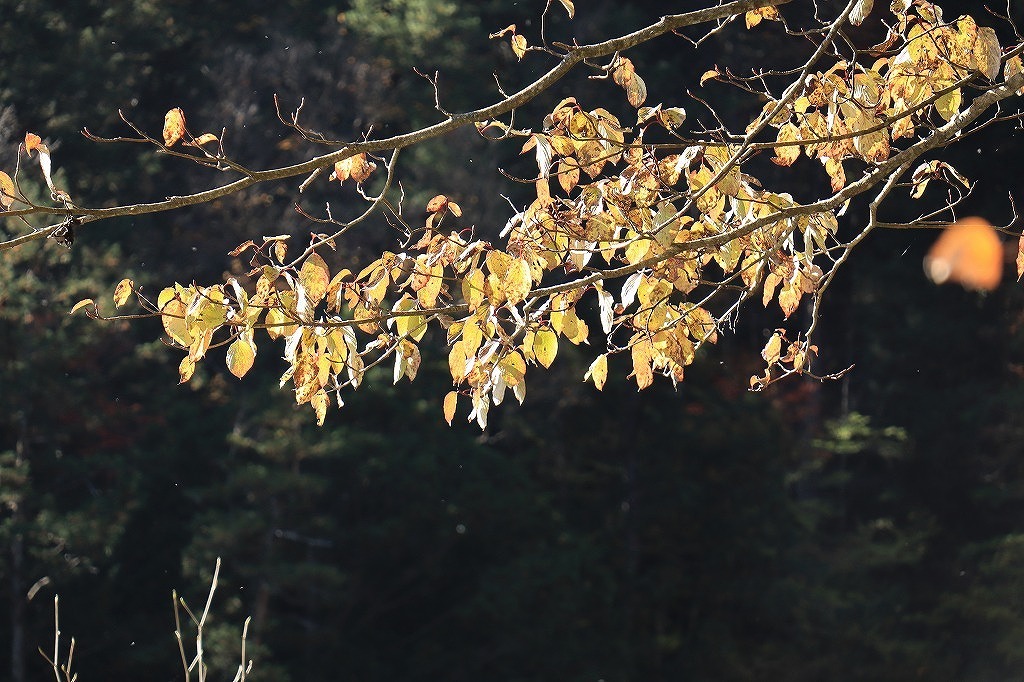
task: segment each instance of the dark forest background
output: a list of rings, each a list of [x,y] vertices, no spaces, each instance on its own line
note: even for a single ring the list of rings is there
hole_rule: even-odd
[[[39,243],[0,256],[0,580],[0,678],[41,681],[51,674],[35,647],[53,644],[52,596],[60,593],[62,634],[77,637],[76,663],[82,680],[180,679],[170,600],[172,587],[199,606],[218,555],[225,563],[206,645],[211,661],[230,680],[246,615],[255,681],[322,681],[871,680],[996,680],[1024,678],[1024,292],[1011,278],[987,296],[926,283],[920,261],[934,235],[915,230],[876,234],[859,250],[828,295],[821,339],[823,372],[857,366],[837,382],[786,381],[759,395],[745,389],[779,313],[751,308],[737,330],[704,353],[677,391],[663,381],[640,395],[615,360],[603,394],[580,382],[590,358],[563,350],[551,371],[533,378],[525,407],[503,404],[484,433],[467,424],[444,425],[440,403],[449,381],[444,352],[431,354],[415,384],[391,385],[390,371],[375,376],[319,429],[276,383],[283,366],[267,347],[244,382],[235,381],[215,354],[188,387],[176,386],[179,354],[162,347],[159,323],[99,323],[66,314],[76,300],[105,294],[125,275],[153,292],[177,280],[215,281],[244,267],[225,253],[252,235],[307,234],[311,227],[294,212],[295,182],[264,186],[198,209],[83,228],[73,249]],[[306,0],[207,2],[188,0],[0,0],[0,168],[12,171],[26,129],[43,135],[53,152],[59,185],[88,205],[158,198],[221,183],[223,178],[137,146],[92,144],[79,133],[124,134],[117,111],[156,133],[168,108],[181,106],[196,133],[226,127],[228,152],[252,168],[287,164],[321,151],[289,134],[274,115],[273,94],[290,110],[304,97],[307,124],[340,138],[405,131],[435,121],[432,90],[410,67],[439,72],[446,108],[463,110],[495,100],[494,72],[510,91],[550,65],[534,54],[522,64],[489,33],[512,23],[534,36],[544,0]],[[530,169],[516,146],[491,144],[467,131],[405,153],[399,173],[411,207],[440,192],[453,196],[483,233],[498,232],[521,192],[495,169]],[[809,45],[767,23],[748,33],[739,23],[696,50],[681,38],[663,38],[630,54],[656,102],[687,107],[692,119],[711,120],[685,93],[715,63],[735,70],[798,65]],[[1006,193],[1020,189],[1021,130],[1009,124],[972,136],[943,157],[980,185],[964,210],[1000,224],[1011,217]],[[549,20],[551,35],[596,41],[703,2],[590,0],[570,24],[556,2]],[[517,115],[517,124],[534,127],[563,95],[630,117],[621,89],[581,73]],[[756,170],[765,183],[813,196],[824,174],[806,159],[786,173]],[[713,82],[699,91],[727,117],[746,121],[762,104]],[[393,244],[394,233],[382,223],[357,235],[335,255],[340,264]],[[304,199],[308,207],[360,208],[325,182]],[[927,205],[902,192],[888,206],[892,219],[912,217]],[[977,2],[949,2],[949,15],[967,12],[1012,38]],[[870,45],[882,36],[883,1],[855,36]],[[865,208],[855,203],[840,224],[849,234],[864,220]],[[798,26],[811,4],[800,0],[783,10]]]

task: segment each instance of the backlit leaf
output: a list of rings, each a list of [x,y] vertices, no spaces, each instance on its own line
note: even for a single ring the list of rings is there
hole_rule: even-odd
[[[80,309],[92,305],[95,309],[95,304],[94,300],[90,298],[86,298],[76,303],[68,313],[70,315],[74,313]]]
[[[327,291],[330,281],[330,274],[328,266],[320,255],[314,252],[307,257],[302,266],[299,273],[299,280],[302,285],[311,304],[316,305],[320,303]]]
[[[550,367],[557,355],[558,345],[557,335],[549,329],[546,328],[536,331],[533,341],[532,353],[539,363],[546,368]]]
[[[40,136],[34,133],[27,132],[25,136],[24,144],[26,152],[30,153],[42,144]]]
[[[370,177],[377,167],[376,163],[368,161],[366,153],[360,153],[336,162],[330,180],[337,180],[343,184],[346,180],[351,179],[357,183],[361,183]]]
[[[179,375],[180,377],[179,384],[188,382],[193,375],[196,367],[195,362],[188,356],[184,356],[179,365]]]
[[[184,136],[186,129],[185,118],[183,112],[180,108],[175,108],[168,111],[165,115],[165,119],[162,133],[165,146],[170,147],[179,141]]]
[[[116,307],[122,306],[128,299],[132,293],[134,284],[132,280],[125,278],[120,281],[116,286],[113,296],[113,300]]]
[[[521,61],[528,47],[526,38],[519,34],[514,34],[510,41],[512,49],[517,58]]]
[[[593,361],[584,377],[584,381],[591,379],[598,390],[602,390],[606,382],[608,370],[607,359],[607,354],[601,354]]]
[[[226,363],[229,370],[236,377],[241,378],[252,368],[255,358],[255,345],[250,341],[245,341],[241,336],[229,345],[226,356]]]
[[[7,210],[13,205],[16,195],[16,188],[14,183],[11,178],[7,173],[0,171],[0,210]]]
[[[443,409],[444,417],[449,426],[451,427],[456,410],[458,394],[457,391],[452,390],[446,394],[443,401]]]
[[[325,420],[329,401],[327,394],[322,387],[310,399],[310,403],[314,410],[316,417],[317,425],[322,426]]]
[[[559,0],[568,13],[569,17],[572,18],[574,17],[574,4],[572,0]]]

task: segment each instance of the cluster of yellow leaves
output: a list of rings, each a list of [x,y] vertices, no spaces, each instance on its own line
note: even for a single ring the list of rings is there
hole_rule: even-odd
[[[416,378],[421,362],[420,344],[431,327],[444,334],[453,389],[443,398],[443,415],[450,424],[463,401],[470,419],[485,427],[491,406],[501,404],[509,390],[522,403],[530,367],[551,368],[561,343],[590,344],[595,323],[608,341],[583,378],[603,390],[612,356],[629,353],[632,379],[642,391],[660,374],[677,383],[703,343],[714,343],[730,310],[758,292],[765,307],[775,301],[786,320],[821,287],[839,227],[835,212],[803,210],[790,194],[770,191],[740,167],[750,154],[735,137],[689,139],[680,133],[687,114],[680,106],[643,106],[648,92],[632,61],[618,55],[606,71],[638,113],[632,129],[605,108],[587,109],[571,96],[556,104],[540,130],[517,130],[494,121],[477,125],[482,135],[491,125],[525,139],[521,151],[536,158],[535,198],[506,224],[503,246],[477,239],[472,230],[444,227],[464,215],[459,203],[440,193],[427,202],[417,241],[401,252],[386,251],[359,271],[333,268],[316,249],[334,242],[317,234],[292,262],[287,262],[289,235],[241,244],[231,255],[253,250],[249,287],[232,278],[214,286],[176,284],[161,291],[154,306],[170,339],[186,353],[180,367],[181,381],[189,381],[199,360],[214,346],[225,345],[228,371],[241,378],[255,365],[259,332],[285,344],[282,385],[291,384],[297,404],[309,404],[322,424],[332,395],[341,406],[343,388],[358,387],[367,368],[392,359],[394,381]],[[823,164],[835,192],[847,185],[843,161],[884,162],[893,152],[893,142],[912,135],[934,115],[949,121],[962,106],[959,83],[978,74],[992,80],[997,74],[1001,53],[993,32],[965,18],[945,24],[938,9],[925,0],[895,0],[896,22],[882,57],[870,66],[843,62],[811,76],[793,101],[769,101],[747,131],[776,127],[773,162],[790,167],[802,154]],[[805,373],[818,348],[798,336],[792,343],[779,329],[762,350],[767,372],[751,381],[752,388],[767,386],[775,374]],[[364,153],[336,163],[331,180],[365,182],[377,167]],[[931,178],[949,176],[965,182],[952,168],[936,162],[913,173],[917,197]],[[183,114],[173,109],[165,120],[164,141],[168,147],[188,136]],[[493,36],[511,35],[512,48],[521,59],[528,46],[513,24]],[[747,26],[781,18],[773,7],[747,13]],[[127,279],[114,290],[115,305],[123,305],[137,287]],[[860,0],[850,18],[858,24],[873,10],[871,0]],[[716,68],[705,73],[700,82],[731,79]],[[673,140],[670,145],[645,143],[645,134]],[[1019,73],[1021,62],[1010,59],[1005,73]],[[10,194],[0,176],[0,201]],[[574,3],[560,0],[571,17]]]
[[[887,160],[893,140],[914,135],[919,125],[928,123],[930,112],[935,111],[943,121],[950,121],[963,106],[962,83],[977,73],[993,81],[1000,70],[1001,49],[993,28],[979,27],[969,15],[950,23],[943,22],[941,10],[930,2],[895,0],[892,9],[898,19],[885,42],[872,50],[878,52],[896,47],[895,56],[879,58],[869,66],[840,62],[811,78],[805,92],[780,110],[777,102],[771,101],[764,106],[763,118],[773,114],[768,122],[778,128],[774,162],[785,167],[794,163],[802,151],[823,163],[834,192],[846,186],[845,159],[859,159],[869,163]],[[1008,61],[1007,71],[1020,70],[1020,59]]]

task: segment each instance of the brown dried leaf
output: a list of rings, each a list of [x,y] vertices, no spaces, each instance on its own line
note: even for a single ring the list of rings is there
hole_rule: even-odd
[[[26,152],[30,153],[38,147],[42,146],[42,142],[40,136],[30,132],[27,132],[25,136],[24,144]]]
[[[165,146],[170,147],[179,141],[186,134],[186,127],[185,118],[183,112],[180,108],[175,108],[168,111],[165,115],[165,119],[162,133]]]

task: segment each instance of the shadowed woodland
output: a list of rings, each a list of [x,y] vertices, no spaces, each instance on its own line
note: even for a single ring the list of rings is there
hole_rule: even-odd
[[[920,263],[936,237],[934,230],[876,230],[836,275],[817,324],[818,374],[843,373],[832,381],[793,376],[751,393],[748,378],[765,371],[761,351],[779,324],[778,306],[749,305],[733,331],[699,351],[679,385],[659,378],[642,393],[613,358],[603,392],[584,381],[594,349],[563,343],[549,371],[532,382],[524,405],[507,399],[480,430],[462,411],[448,427],[441,399],[452,386],[446,352],[424,353],[417,381],[394,384],[390,365],[375,368],[322,426],[279,385],[281,351],[267,344],[242,382],[224,368],[224,349],[212,349],[188,384],[178,385],[180,352],[165,347],[160,319],[98,321],[67,313],[82,298],[104,299],[122,277],[153,294],[171,283],[243,277],[249,264],[226,253],[253,236],[319,232],[295,207],[297,182],[268,183],[183,211],[117,218],[80,229],[70,250],[44,239],[0,252],[0,600],[3,677],[22,682],[54,674],[37,649],[51,650],[54,594],[60,594],[62,637],[76,637],[75,667],[80,679],[181,679],[170,590],[201,608],[217,557],[224,562],[204,641],[212,677],[234,676],[244,620],[254,681],[424,680],[997,680],[1024,677],[1024,289],[1009,275],[990,293],[928,282]],[[143,145],[97,143],[80,134],[130,135],[118,112],[157,136],[167,111],[180,106],[197,125],[211,128],[249,168],[273,168],[325,153],[278,120],[301,104],[304,124],[340,139],[396,135],[437,122],[436,96],[448,112],[483,107],[512,92],[551,68],[542,54],[518,60],[507,37],[487,38],[514,22],[525,36],[544,27],[590,44],[649,24],[666,12],[700,9],[704,1],[578,2],[574,19],[542,1],[382,0],[254,2],[0,0],[0,168],[15,169],[26,130],[42,134],[54,158],[54,182],[92,205],[184,195],[218,184],[216,171],[162,155]],[[742,131],[764,102],[700,76],[710,69],[790,69],[806,58],[807,43],[769,20],[747,31],[740,19],[698,45],[665,36],[628,52],[654,102],[684,101],[690,117],[716,123],[689,91]],[[439,193],[459,203],[465,222],[495,241],[515,208],[531,200],[534,152],[521,156],[522,141],[491,143],[470,127],[402,152],[402,200],[413,214]],[[975,184],[956,212],[1011,223],[1023,137],[1017,123],[980,129],[939,154]],[[606,108],[630,126],[637,113],[618,84],[575,71],[516,113],[516,125],[536,127],[563,96]],[[356,270],[404,237],[399,225],[381,220],[348,236],[335,257]],[[812,197],[829,191],[829,177],[807,159],[782,169],[761,158],[750,163],[761,180]],[[944,201],[941,188],[917,202],[900,186],[887,203],[888,219],[907,221]],[[303,192],[302,207],[358,214],[335,183],[320,182]],[[947,17],[968,12],[1013,45],[1012,30],[979,2],[946,3]],[[850,35],[867,46],[884,40],[886,1]],[[867,204],[853,202],[838,224],[852,235],[868,220]],[[780,9],[794,28],[812,18],[812,4],[798,0]],[[599,305],[586,298],[578,314],[599,330]],[[430,329],[423,345],[444,349],[444,330]],[[20,187],[45,199],[43,180],[30,177]],[[819,2],[822,13],[835,16],[844,3]],[[19,227],[9,217],[0,230],[8,239]],[[792,319],[811,323],[806,305]]]

